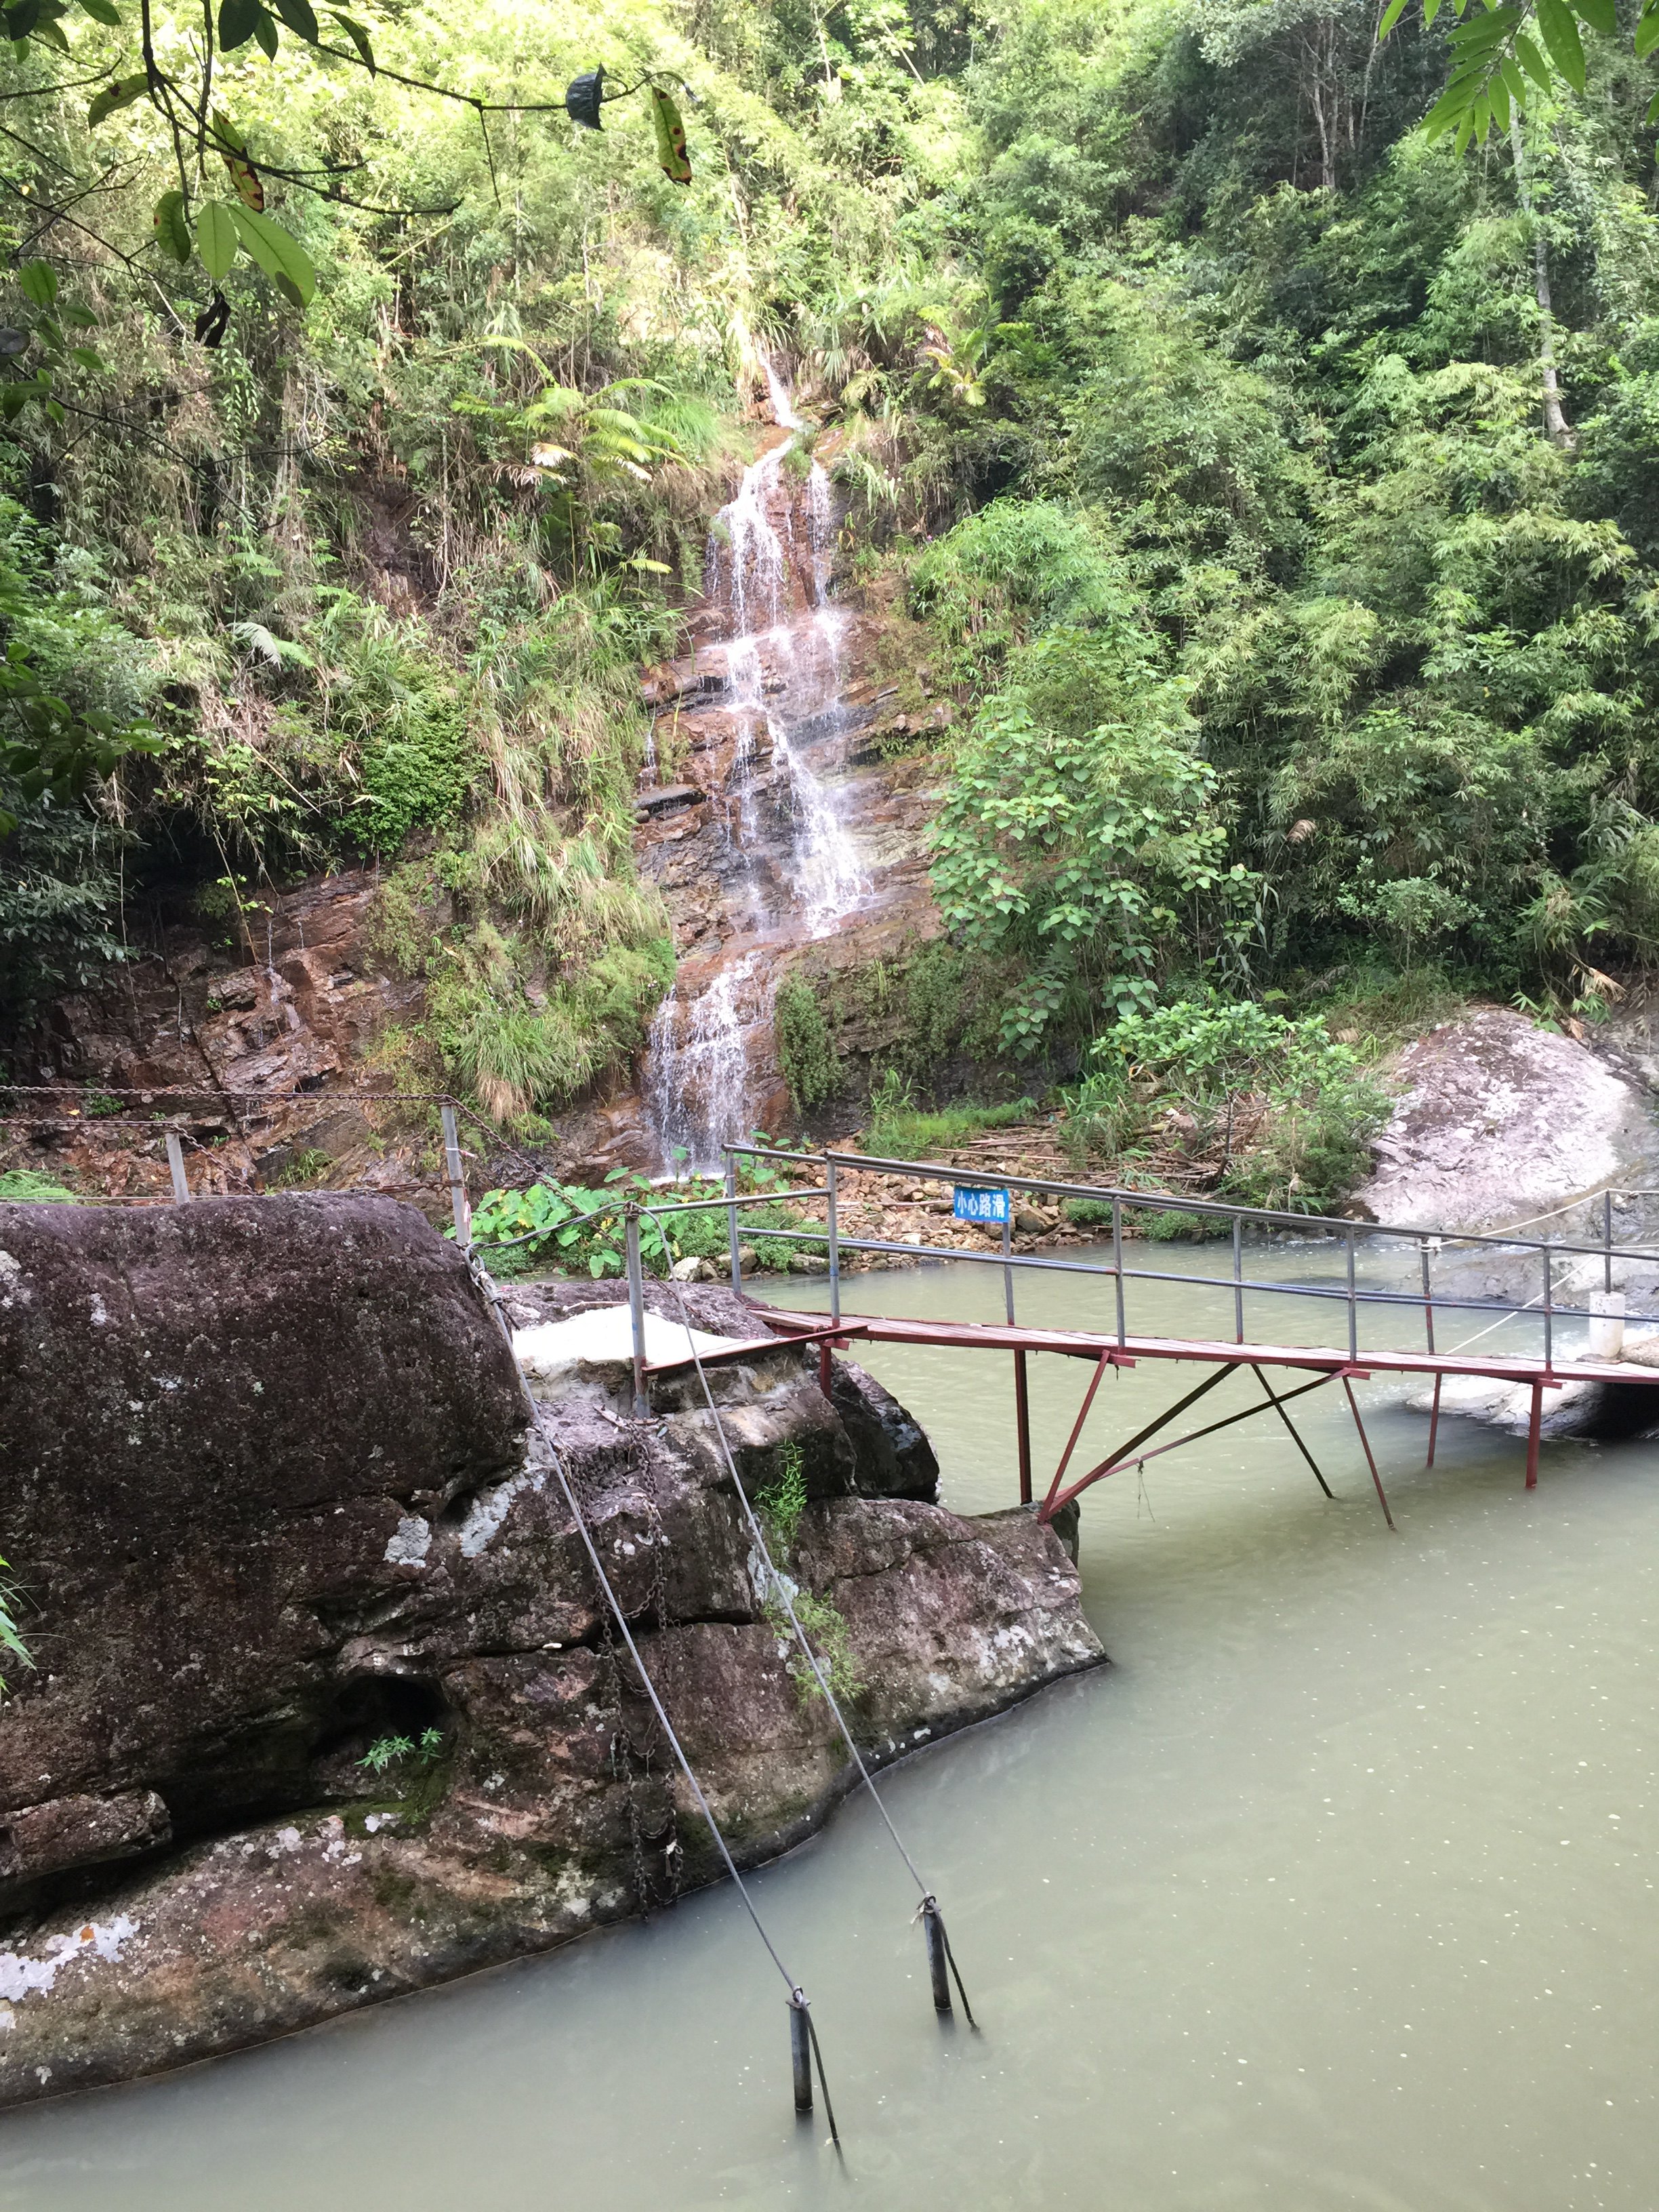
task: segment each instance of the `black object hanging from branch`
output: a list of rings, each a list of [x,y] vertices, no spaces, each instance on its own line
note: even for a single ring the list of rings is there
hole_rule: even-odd
[[[564,102],[570,119],[580,127],[598,131],[602,128],[600,108],[609,101],[622,100],[643,88],[650,107],[659,166],[671,180],[684,185],[690,182],[692,173],[680,112],[671,97],[649,76],[608,95],[604,89],[605,70],[601,66],[578,75],[568,87]]]
[[[600,110],[603,101],[603,84],[605,73],[602,66],[577,76],[568,87],[565,103],[570,119],[579,126],[597,131],[601,128]]]

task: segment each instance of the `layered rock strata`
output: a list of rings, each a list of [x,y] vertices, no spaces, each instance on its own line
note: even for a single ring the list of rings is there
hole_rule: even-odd
[[[140,1212],[0,1206],[0,1536],[22,1589],[21,1622],[38,1662],[0,1708],[0,2103],[144,2075],[247,2044],[575,1936],[714,1878],[714,1854],[604,1610],[558,1484],[527,1425],[513,1356],[459,1258],[412,1209],[387,1200],[298,1195]],[[939,1509],[927,1440],[878,1385],[842,1367],[826,1401],[809,1354],[784,1344],[709,1374],[749,1489],[798,1468],[808,1493],[788,1571],[840,1612],[860,1691],[854,1720],[876,1764],[993,1712],[1103,1656],[1079,1611],[1077,1575],[1052,1535],[1019,1512],[967,1521]],[[563,1365],[533,1386],[649,1666],[740,1863],[767,1858],[811,1831],[848,1785],[848,1762],[826,1711],[803,1694],[766,1607],[768,1588],[693,1375],[659,1377],[651,1419],[631,1419],[626,1368],[605,1360]],[[700,1331],[763,1338],[763,1317],[727,1291],[686,1294]],[[615,1287],[512,1292],[513,1319],[526,1331]]]

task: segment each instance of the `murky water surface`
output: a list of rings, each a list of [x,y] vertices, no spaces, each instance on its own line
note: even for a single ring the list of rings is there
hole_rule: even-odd
[[[357,2212],[659,2212],[663,2206],[1081,2207],[1541,2212],[1653,2204],[1659,2009],[1654,1644],[1659,1621],[1659,1455],[1651,1445],[1546,1445],[1540,1489],[1525,1497],[1520,1443],[1449,1423],[1433,1474],[1421,1472],[1425,1424],[1379,1383],[1360,1394],[1401,1531],[1385,1531],[1342,1399],[1322,1391],[1298,1410],[1338,1498],[1327,1504],[1278,1424],[1256,1420],[1090,1492],[1082,1520],[1085,1595],[1115,1664],[919,1758],[885,1783],[896,1820],[943,1899],[984,2033],[939,2033],[931,2012],[908,1881],[871,1808],[850,1803],[817,1843],[756,1879],[762,1912],[812,1997],[848,2152],[845,2178],[789,2113],[783,1992],[731,1893],[704,1893],[658,1920],[169,2081],[47,2107],[0,2123],[3,2212],[261,2212],[342,2206]],[[981,1510],[1014,1495],[1008,1362],[926,1350],[869,1355],[938,1440],[952,1504]],[[866,1277],[848,1285],[848,1308],[999,1317],[1000,1275],[966,1268]],[[1104,1450],[1197,1378],[1193,1369],[1145,1368],[1103,1386],[1087,1437]],[[1139,1287],[1131,1325],[1231,1333],[1231,1294]],[[1036,1457],[1052,1468],[1084,1387],[1078,1364],[1034,1363]],[[1023,1319],[1104,1324],[1110,1285],[1022,1277]],[[1332,1340],[1334,1312],[1275,1300],[1273,1334]],[[1338,1279],[1328,1255],[1279,1255],[1257,1267]],[[1204,1401],[1218,1412],[1248,1401],[1243,1377]]]

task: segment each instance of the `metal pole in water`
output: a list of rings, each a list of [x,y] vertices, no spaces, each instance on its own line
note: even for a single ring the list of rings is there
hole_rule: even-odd
[[[1430,1249],[1429,1239],[1425,1238],[1420,1244],[1421,1269],[1424,1291],[1426,1348],[1432,1354],[1435,1351],[1433,1312],[1431,1297]],[[1443,1376],[1437,1370],[1434,1376],[1428,1445],[1425,1468],[1432,1468],[1435,1459],[1440,1411]]]
[[[803,1992],[798,1988],[791,1996],[789,2008],[794,2106],[798,2114],[811,2114],[813,2109],[811,2047],[806,2000]]]
[[[1553,1255],[1547,1245],[1543,1251],[1544,1283],[1543,1292],[1544,1346],[1546,1370],[1553,1370]]]
[[[447,1176],[450,1190],[456,1241],[462,1251],[469,1249],[471,1243],[471,1214],[465,1184],[455,1109],[446,1103],[441,1109]]]
[[[1236,1341],[1242,1344],[1244,1340],[1243,1296],[1242,1275],[1242,1220],[1235,1214],[1232,1225],[1232,1238]]]
[[[1122,1264],[1121,1201],[1115,1198],[1112,1202],[1113,1261],[1115,1279],[1117,1339],[1120,1348],[1126,1343],[1125,1308]]]
[[[642,1267],[639,1209],[637,1203],[630,1200],[624,1207],[626,1266],[631,1325],[634,1389],[633,1416],[636,1419],[647,1418],[650,1411],[645,1381],[646,1356]]]
[[[1537,1487],[1539,1466],[1543,1385],[1540,1380],[1534,1379],[1532,1385],[1529,1413],[1525,1487],[1529,1492]]]
[[[1018,1349],[1014,1354],[1015,1401],[1020,1502],[1024,1504],[1031,1504],[1033,1495],[1031,1449],[1026,1352]]]
[[[180,1139],[175,1132],[169,1130],[166,1134],[165,1142],[169,1167],[173,1202],[181,1205],[189,1201],[190,1195]]]
[[[1356,1231],[1350,1226],[1346,1234],[1348,1316],[1349,1355],[1351,1359],[1358,1358],[1357,1301],[1355,1283]]]
[[[728,1150],[726,1164],[726,1188],[727,1201],[728,1249],[731,1282],[733,1291],[741,1291],[741,1272],[736,1203],[737,1189],[737,1173],[735,1155]]]
[[[1006,1321],[1011,1328],[1015,1325],[1015,1313],[1013,1280],[1013,1272],[1011,1267],[1005,1266],[1003,1270]],[[1001,1249],[1005,1261],[1010,1257],[1012,1250],[1012,1218],[1003,1220],[1001,1226]]]
[[[930,1896],[924,1899],[921,1911],[926,1942],[933,2005],[937,2014],[948,2016],[953,2010],[948,1977],[947,1958],[942,1923],[934,1898]]]
[[[832,1323],[839,1323],[841,1317],[840,1257],[838,1237],[837,1164],[832,1160],[826,1164],[827,1218],[828,1252],[830,1270],[830,1316]]]
[[[1610,1188],[1604,1192],[1604,1292],[1610,1295],[1613,1288],[1612,1267],[1613,1233],[1612,1217],[1612,1192]]]

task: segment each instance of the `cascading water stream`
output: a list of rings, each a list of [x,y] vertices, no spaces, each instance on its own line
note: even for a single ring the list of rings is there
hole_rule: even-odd
[[[736,496],[716,515],[707,559],[708,592],[730,608],[734,632],[726,646],[726,690],[736,734],[727,783],[737,801],[726,808],[726,835],[745,885],[749,927],[765,929],[762,888],[752,858],[762,842],[757,786],[763,779],[762,732],[787,826],[787,875],[794,903],[787,933],[809,941],[831,935],[868,896],[872,886],[845,818],[841,789],[813,770],[806,750],[841,736],[842,615],[827,601],[836,519],[830,483],[820,464],[811,463],[801,493],[785,483],[785,470],[804,427],[771,364],[763,363],[774,421],[789,435],[746,469]],[[689,998],[677,987],[658,1012],[650,1035],[645,1101],[665,1164],[682,1153],[694,1169],[719,1166],[722,1142],[750,1133],[748,1029],[769,1014],[770,984],[756,972],[758,946],[738,939],[702,992]],[[803,613],[791,611],[791,580],[799,576],[808,606]]]

